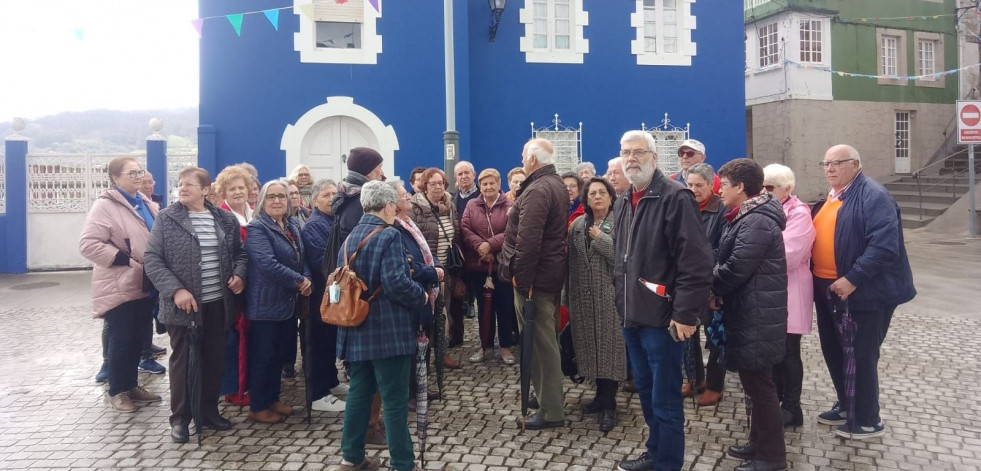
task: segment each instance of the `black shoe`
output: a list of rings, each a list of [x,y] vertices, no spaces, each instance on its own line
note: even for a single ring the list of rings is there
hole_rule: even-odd
[[[187,443],[189,439],[189,430],[187,425],[176,425],[171,427],[171,432],[170,432],[173,442],[178,443]]]
[[[441,400],[441,396],[438,390],[436,391],[427,391],[427,399],[430,401],[437,401]]]
[[[647,471],[655,469],[655,459],[649,452],[644,452],[639,458],[632,460],[624,460],[620,462],[617,469],[623,471]]]
[[[209,428],[216,431],[223,431],[228,430],[232,428],[232,422],[216,413],[214,415],[209,417],[205,417],[202,421],[204,427]]]
[[[600,430],[605,433],[611,431],[616,427],[617,421],[617,412],[615,408],[613,409],[608,409],[601,411],[600,420],[599,419],[600,426]]]
[[[781,408],[782,419],[783,427],[786,428],[801,426],[803,425],[803,415],[802,411],[799,406],[794,410],[790,410],[785,408]]]
[[[637,391],[636,386],[633,380],[627,380],[626,382],[625,380],[623,387],[623,391],[630,393],[636,393]]]
[[[734,468],[734,471],[778,471],[787,469],[787,465],[786,462],[782,462],[778,463],[774,462],[768,462],[756,460],[749,460]]]
[[[537,397],[533,397],[529,399],[528,404],[528,408],[531,409],[540,409],[540,405],[538,400]]]
[[[296,374],[296,372],[295,367],[291,366],[287,366],[283,368],[282,373],[282,378],[285,379],[290,379],[295,378]]]
[[[562,427],[566,424],[564,420],[556,421],[547,421],[537,413],[524,420],[524,428],[527,430],[538,430],[552,428]],[[522,419],[518,418],[517,423],[519,430],[522,426]]]
[[[602,411],[603,407],[598,401],[594,399],[594,400],[587,404],[582,409],[584,413],[589,414],[598,413]]]
[[[153,357],[158,357],[163,355],[166,354],[167,350],[165,347],[161,347],[151,343],[149,350]]]
[[[735,445],[728,448],[727,454],[735,458],[745,460],[753,460],[756,455],[756,451],[754,443],[747,443],[746,445],[742,446]]]

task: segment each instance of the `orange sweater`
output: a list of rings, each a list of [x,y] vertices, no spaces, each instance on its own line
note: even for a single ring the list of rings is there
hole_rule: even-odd
[[[833,280],[838,279],[834,248],[834,238],[837,215],[842,205],[841,199],[829,197],[813,220],[816,231],[816,237],[812,251],[812,259],[814,266],[814,276],[824,279]]]

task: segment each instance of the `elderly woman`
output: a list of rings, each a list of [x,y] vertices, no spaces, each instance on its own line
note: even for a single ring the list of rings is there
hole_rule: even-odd
[[[608,181],[595,177],[588,181],[581,195],[585,214],[571,223],[568,242],[568,275],[563,296],[564,304],[568,307],[574,347],[580,375],[595,381],[596,389],[595,398],[583,408],[586,413],[600,413],[600,431],[607,432],[616,427],[617,417],[616,393],[619,383],[627,378],[626,349],[621,330],[621,322],[616,313],[613,279],[614,255],[613,238],[613,206],[614,189]]]
[[[813,306],[813,281],[810,265],[811,254],[816,235],[809,207],[792,194],[795,184],[795,177],[791,168],[778,164],[770,164],[764,168],[764,187],[782,206],[786,219],[786,228],[782,231],[787,265],[788,288],[788,308],[786,351],[784,359],[773,368],[773,375],[781,405],[784,427],[803,426],[803,415],[800,404],[803,375],[803,365],[800,353],[800,344],[802,335],[811,333]]]
[[[713,310],[723,309],[726,325],[725,365],[728,370],[737,372],[746,394],[752,405],[750,419],[749,442],[743,446],[730,446],[727,454],[746,461],[734,469],[741,471],[780,470],[786,468],[786,454],[780,405],[772,378],[772,367],[783,360],[787,330],[787,269],[782,234],[786,219],[778,201],[768,194],[762,193],[763,169],[751,159],[736,159],[724,165],[719,171],[722,202],[731,210],[726,215],[727,224],[720,241],[709,303]]]
[[[249,203],[252,186],[252,178],[245,168],[237,166],[229,166],[222,170],[216,177],[216,181],[222,201],[220,208],[230,212],[236,217],[242,230],[243,241],[245,236],[245,228],[252,219],[253,215],[253,209]]]
[[[513,291],[509,282],[500,279],[497,270],[496,256],[502,250],[509,209],[514,205],[501,191],[501,180],[499,172],[494,169],[485,169],[478,175],[480,197],[470,201],[465,209],[461,223],[466,269],[463,278],[473,293],[484,293],[487,279],[491,279],[493,288],[490,307],[478,299],[479,329],[481,348],[470,357],[470,362],[481,362],[494,347],[494,330],[497,325],[501,359],[507,365],[515,365],[515,358],[511,351],[511,335],[516,323],[514,308]]]
[[[527,176],[522,167],[515,167],[508,172],[507,177],[509,188],[507,195],[506,193],[507,198],[513,202],[516,198],[516,194],[519,189],[522,182],[524,182]]]
[[[312,189],[313,179],[310,169],[306,165],[300,164],[293,169],[288,179],[296,184],[301,196],[301,204],[298,206],[310,210],[315,195]]]
[[[292,208],[292,212],[291,217],[297,220],[302,230],[310,216],[310,210],[306,208],[300,188],[296,182],[292,180],[288,180],[289,190],[289,195]]]
[[[371,293],[381,287],[381,293],[371,304],[367,317],[359,327],[338,327],[337,356],[348,363],[350,370],[350,386],[341,441],[342,469],[377,469],[380,463],[380,458],[365,456],[365,440],[373,397],[377,391],[381,393],[391,469],[409,471],[415,468],[413,447],[407,423],[408,411],[409,377],[407,373],[416,345],[415,339],[416,325],[413,313],[430,302],[429,295],[422,285],[412,279],[402,236],[396,228],[390,226],[395,223],[398,196],[396,190],[385,182],[371,181],[362,186],[360,200],[365,213],[346,241],[337,257],[339,266],[358,251],[351,268],[366,283],[366,292]]]
[[[248,203],[251,208],[255,210],[259,200],[258,196],[260,191],[261,184],[257,177],[253,176],[251,179],[251,184],[250,191],[248,197]]]
[[[411,218],[425,236],[430,250],[443,267],[447,267],[448,255],[452,244],[460,241],[460,233],[455,206],[450,195],[445,190],[448,183],[444,173],[437,168],[428,168],[420,178],[425,184],[425,192],[413,195],[410,201],[412,208]],[[447,303],[449,315],[449,337],[448,342],[450,349],[463,343],[463,318],[465,286],[460,281],[460,273],[447,273],[443,295]],[[447,355],[444,359],[445,366],[452,369],[459,368],[459,363]]]
[[[712,191],[712,182],[715,177],[714,169],[708,164],[700,163],[691,166],[688,171],[687,187],[692,191],[699,206],[702,226],[713,249],[713,253],[717,252],[723,229],[726,224],[724,207],[719,196]],[[705,347],[710,351],[707,368],[703,362],[703,353],[701,348],[694,349],[694,363],[696,367],[695,390],[687,383],[682,386],[682,395],[687,398],[695,394],[701,394],[697,404],[702,407],[716,405],[722,399],[725,377],[725,367],[719,362],[720,350],[706,335]],[[713,311],[707,307],[699,320],[703,327],[707,328],[712,321]],[[700,329],[696,329],[693,340],[696,345],[700,344]]]
[[[572,222],[584,214],[585,210],[580,195],[582,192],[583,181],[578,177],[576,173],[568,172],[562,175],[562,179],[566,187],[569,198],[569,214],[567,228],[571,226]]]
[[[595,176],[596,176],[596,170],[594,164],[590,162],[582,162],[575,167],[576,174],[582,182],[587,182]]]
[[[190,411],[186,383],[192,321],[201,333],[201,385],[199,401],[202,405],[203,421],[196,426],[206,426],[215,430],[229,430],[232,424],[220,415],[218,409],[219,390],[225,350],[226,332],[234,326],[237,313],[235,296],[243,292],[247,273],[247,257],[241,238],[238,222],[233,215],[214,206],[206,199],[211,187],[209,174],[203,169],[193,166],[184,168],[178,175],[178,202],[161,212],[151,233],[146,255],[146,273],[160,293],[160,321],[167,326],[173,352],[170,358],[171,410],[170,423],[172,440],[177,443],[188,442]]]
[[[137,384],[137,370],[143,346],[152,336],[152,299],[149,295],[152,287],[144,278],[144,252],[158,212],[158,205],[139,192],[145,172],[132,157],[118,157],[108,163],[108,172],[113,188],[106,191],[96,200],[86,217],[79,241],[79,252],[94,264],[91,286],[93,309],[96,318],[105,319],[108,331],[108,403],[117,412],[134,413],[138,406],[160,401],[161,397],[148,391]]]
[[[249,257],[246,315],[250,322],[248,339],[250,406],[249,419],[257,422],[272,423],[281,421],[293,413],[293,409],[280,401],[281,369],[287,348],[295,347],[296,324],[293,319],[312,289],[309,271],[304,259],[302,239],[299,224],[288,216],[291,211],[286,181],[274,180],[265,184],[259,194],[259,203],[254,220],[248,225],[246,247]]]
[[[307,385],[311,390],[312,410],[326,412],[339,412],[344,410],[345,404],[342,397],[347,395],[347,386],[338,382],[338,371],[336,365],[336,347],[337,327],[323,322],[319,314],[320,306],[325,292],[326,278],[321,268],[330,233],[334,223],[331,204],[337,192],[337,185],[333,180],[325,179],[316,182],[312,187],[314,209],[307,223],[302,230],[302,237],[306,261],[312,275],[313,290],[310,299],[309,313],[314,313],[304,322],[310,322],[309,355],[305,356],[310,368]],[[306,335],[302,328],[300,335]]]

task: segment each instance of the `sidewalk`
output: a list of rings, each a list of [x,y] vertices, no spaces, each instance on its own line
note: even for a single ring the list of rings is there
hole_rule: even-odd
[[[267,469],[271,470],[330,469],[338,462],[343,415],[316,413],[309,427],[302,413],[279,425],[257,425],[245,421],[246,411],[226,406],[222,413],[236,424],[231,432],[207,432],[203,445],[172,443],[168,434],[168,376],[140,374],[141,384],[166,398],[133,414],[115,414],[104,402],[104,387],[92,381],[101,361],[100,322],[90,317],[88,271],[0,276],[0,458],[0,469]],[[803,339],[805,425],[785,433],[792,470],[968,470],[981,469],[981,407],[974,389],[981,381],[981,306],[977,299],[981,274],[981,242],[907,231],[907,243],[919,296],[898,309],[883,350],[880,366],[882,406],[888,434],[882,439],[851,443],[834,437],[829,427],[817,425],[814,417],[833,403],[833,394],[815,333]],[[589,386],[566,383],[567,428],[521,434],[514,424],[519,414],[518,369],[492,360],[475,366],[465,361],[477,346],[474,321],[468,321],[466,346],[451,351],[465,369],[447,372],[445,400],[431,405],[426,469],[452,470],[611,470],[621,458],[638,455],[647,433],[636,396],[620,392],[620,425],[606,436],[599,432],[595,416],[582,416],[581,406],[593,396]],[[686,470],[730,469],[740,463],[725,456],[727,446],[746,440],[747,422],[737,377],[728,375],[726,396],[718,407],[695,410],[686,400]],[[284,403],[302,405],[303,380],[284,380]],[[166,336],[156,336],[156,344],[170,346]]]

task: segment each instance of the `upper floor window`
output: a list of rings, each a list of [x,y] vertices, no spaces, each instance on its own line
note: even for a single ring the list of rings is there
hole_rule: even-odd
[[[903,30],[883,28],[876,28],[876,42],[878,62],[877,68],[879,77],[876,83],[883,85],[907,86],[909,83],[905,76],[908,74],[907,61],[907,31]]]
[[[894,36],[882,36],[881,59],[881,66],[883,75],[898,75],[898,46],[899,38]]]
[[[588,25],[588,15],[583,9],[582,0],[525,0],[525,7],[519,10],[520,22],[525,25],[525,34],[520,41],[520,51],[525,53],[527,62],[556,63],[583,63],[584,56],[588,51],[588,40],[584,38],[584,27]]]
[[[632,53],[637,55],[638,65],[691,65],[691,58],[696,55],[696,45],[691,40],[691,32],[695,27],[695,19],[690,13],[690,5],[695,0],[636,0],[636,11],[631,16],[631,26],[636,29],[636,38],[631,45]]]
[[[923,87],[945,88],[945,76],[937,74],[945,69],[944,56],[944,37],[942,33],[920,32],[913,32],[916,49],[915,59],[916,63],[916,73],[915,85]]]
[[[759,61],[759,67],[765,67],[778,64],[778,34],[777,23],[772,23],[763,26],[758,29]]]
[[[800,61],[806,63],[823,63],[823,41],[822,20],[801,20],[800,27]]]
[[[300,31],[294,34],[294,50],[300,52],[301,62],[320,63],[375,64],[382,49],[381,36],[376,34],[376,19],[381,17],[381,0],[347,0],[343,2],[332,0],[294,0],[294,12],[300,16]]]
[[[932,76],[936,71],[936,65],[935,61],[936,53],[936,42],[929,40],[917,40],[917,75],[928,75]],[[931,76],[928,80],[933,80]]]

